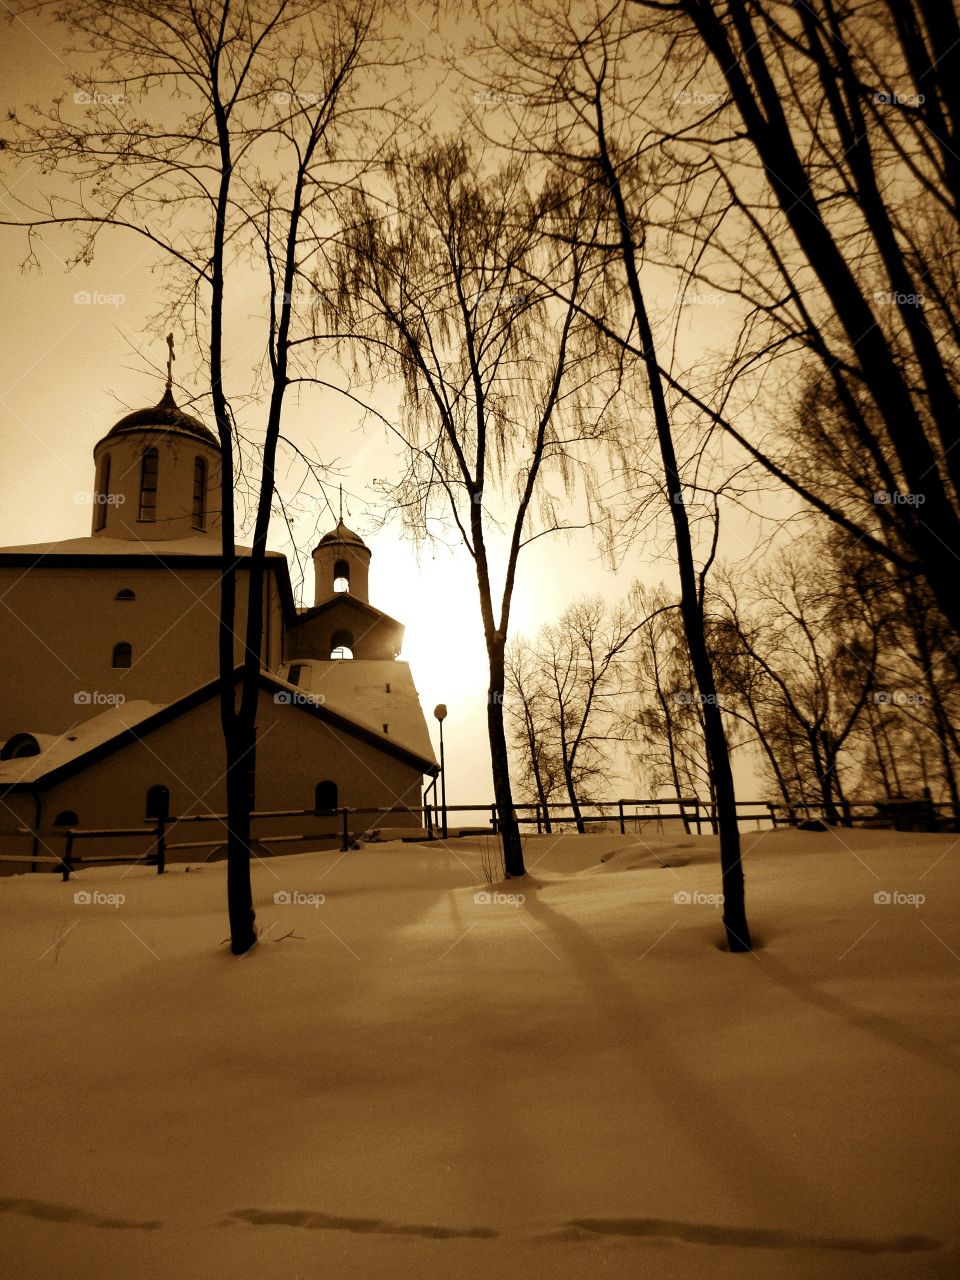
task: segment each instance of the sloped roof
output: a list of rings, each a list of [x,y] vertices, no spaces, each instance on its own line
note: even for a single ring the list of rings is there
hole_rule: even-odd
[[[33,734],[40,747],[40,754],[0,761],[0,786],[12,783],[30,783],[88,753],[125,730],[143,722],[162,709],[164,705],[142,700],[132,700],[109,708],[58,735]]]
[[[170,704],[155,704],[131,701],[93,717],[46,747],[39,737],[41,754],[0,762],[0,792],[44,789],[80,772],[87,766],[116,752],[217,696],[220,688],[220,679],[214,679]],[[286,705],[291,713],[308,714],[429,774],[438,771],[431,750],[425,755],[409,748],[395,738],[345,712],[308,699],[291,697]],[[284,691],[294,694],[303,691],[261,669],[259,680],[261,688],[273,692]],[[242,670],[237,667],[233,677],[238,681]]]
[[[295,619],[291,620],[292,626],[315,618],[326,612],[336,609],[353,609],[369,618],[386,621],[402,631],[405,630],[404,625],[386,613],[346,592],[342,592],[331,596],[319,604],[298,612]]]
[[[296,688],[301,692],[323,697],[325,706],[330,710],[362,724],[374,733],[382,734],[383,723],[389,724],[388,736],[423,758],[436,763],[427,724],[409,665],[405,662],[390,660],[336,660],[292,659],[285,667],[300,666],[302,670]]]
[[[180,538],[145,540],[134,538],[119,538],[100,535],[91,535],[51,542],[0,547],[0,557],[13,556],[35,556],[45,558],[59,556],[105,557],[125,556],[141,558],[166,558],[172,556],[219,557],[221,553],[220,531],[215,529],[209,533]],[[239,557],[252,555],[252,548],[238,545],[235,550]],[[267,559],[286,559],[283,552],[267,550]]]

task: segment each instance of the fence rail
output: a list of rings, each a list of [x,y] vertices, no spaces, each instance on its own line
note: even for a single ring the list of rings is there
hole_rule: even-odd
[[[203,849],[212,851],[228,847],[227,835],[219,839],[169,840],[171,829],[183,825],[228,822],[227,814],[190,814],[155,818],[150,826],[123,828],[60,828],[44,831],[27,826],[0,831],[0,839],[19,838],[32,842],[29,854],[0,854],[0,863],[31,863],[31,871],[44,864],[60,871],[65,882],[78,865],[147,865],[164,874],[169,853]],[[449,814],[483,814],[484,825],[454,827],[456,834],[499,833],[500,822],[496,803],[446,805],[432,803],[416,809],[405,807],[339,807],[331,810],[293,809],[255,811],[250,814],[251,824],[267,819],[306,817],[337,820],[337,831],[251,835],[251,845],[265,848],[273,844],[300,843],[338,835],[341,851],[347,852],[355,839],[376,830],[373,823],[357,825],[357,817],[414,817],[408,838],[433,840],[448,829]],[[554,826],[573,824],[585,832],[591,824],[607,823],[626,835],[628,824],[679,821],[687,834],[717,833],[715,806],[694,796],[680,799],[623,798],[607,801],[585,801],[576,807],[569,803],[522,803],[514,806],[514,816],[520,826],[535,826],[538,833],[552,833]],[[887,827],[911,831],[960,830],[960,806],[930,799],[890,798],[848,801],[837,807],[848,826]],[[767,822],[773,827],[798,825],[803,821],[825,820],[823,803],[759,801],[737,801],[737,821]],[[81,855],[76,846],[83,841],[144,838],[150,839],[146,852]],[[55,853],[53,842],[64,841],[62,853]]]

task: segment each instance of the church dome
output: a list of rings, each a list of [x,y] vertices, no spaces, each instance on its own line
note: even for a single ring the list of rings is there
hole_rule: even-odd
[[[212,432],[196,418],[186,413],[177,406],[169,385],[158,405],[151,408],[145,408],[129,413],[118,421],[109,431],[106,438],[115,437],[130,431],[157,427],[176,430],[194,436],[219,449],[219,442]]]
[[[347,528],[340,518],[335,528],[323,536],[317,547],[338,543],[347,544],[357,547],[366,548],[366,544],[360,536]]]

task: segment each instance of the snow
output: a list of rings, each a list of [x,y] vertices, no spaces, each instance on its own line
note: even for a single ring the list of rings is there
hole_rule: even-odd
[[[142,700],[130,700],[110,707],[77,724],[61,735],[33,734],[40,749],[39,755],[15,757],[0,763],[0,784],[35,781],[55,769],[147,719],[161,709],[165,705]]]
[[[136,538],[117,538],[104,535],[92,535],[51,542],[0,547],[0,555],[35,555],[43,558],[60,555],[86,555],[105,556],[128,555],[133,557],[206,556],[219,556],[221,552],[221,534],[217,528],[207,533],[166,539],[143,540]],[[250,548],[237,544],[236,553],[241,556],[253,554]],[[285,558],[282,552],[267,550],[266,555],[270,559]]]
[[[721,948],[715,840],[678,835],[529,837],[527,877],[488,887],[481,876],[482,839],[307,854],[258,862],[253,873],[262,943],[244,959],[226,954],[223,864],[153,871],[88,868],[65,884],[50,874],[1,880],[5,1127],[0,1182],[0,1264],[9,1276],[166,1278],[541,1277],[719,1278],[954,1277],[960,1272],[956,1193],[960,876],[953,836],[775,831],[744,837],[755,954],[735,957]]]

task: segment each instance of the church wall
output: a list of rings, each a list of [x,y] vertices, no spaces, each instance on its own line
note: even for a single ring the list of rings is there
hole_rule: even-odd
[[[207,702],[42,793],[41,827],[48,828],[61,811],[74,810],[82,828],[139,827],[144,821],[147,790],[159,784],[169,788],[172,815],[225,812],[224,757],[217,698]],[[316,784],[329,779],[338,785],[338,804],[357,808],[386,806],[396,801],[416,809],[420,804],[423,777],[416,769],[325,723],[296,706],[276,702],[272,693],[261,692],[258,721],[256,805],[258,809],[312,808]],[[255,828],[262,834],[326,833],[332,837],[341,829],[338,819],[307,818],[265,820]],[[147,837],[83,841],[82,853],[144,852],[150,842]],[[214,840],[224,835],[219,823],[202,823],[175,827],[170,840]],[[359,817],[351,822],[353,832],[380,825],[419,825],[419,817],[392,814],[389,818]],[[32,822],[33,798],[19,794],[15,799],[25,821]],[[208,849],[171,854],[171,861],[202,861]],[[20,852],[26,845],[0,839],[0,852]],[[6,810],[0,828],[16,825]],[[331,840],[319,840],[318,847],[330,847]]]
[[[217,569],[145,569],[132,557],[129,567],[59,567],[41,564],[32,570],[0,566],[0,592],[6,607],[0,610],[0,651],[4,658],[3,698],[0,702],[0,739],[19,731],[57,734],[103,710],[119,698],[167,704],[218,675],[217,645],[219,585]],[[274,575],[269,573],[265,592],[266,614],[270,620],[264,660],[270,670],[278,670],[282,657],[282,610]],[[132,666],[127,670],[112,667],[114,647],[120,642],[132,645]],[[245,573],[240,572],[238,614],[244,619]],[[123,602],[113,599],[120,589],[134,590],[136,600]],[[242,647],[238,642],[235,660],[241,661]]]
[[[383,617],[375,618],[346,606],[342,608],[331,609],[299,623],[288,631],[286,646],[286,662],[301,659],[326,659],[330,656],[334,634],[343,630],[349,631],[353,637],[352,652],[356,660],[392,660],[401,647],[402,632],[393,621]]]

